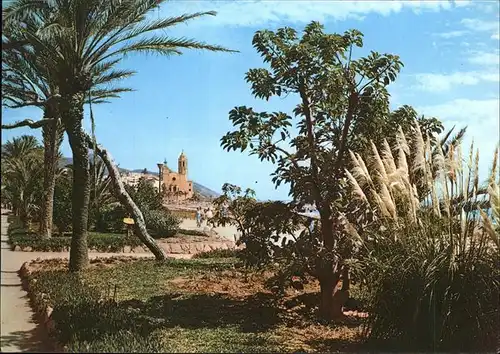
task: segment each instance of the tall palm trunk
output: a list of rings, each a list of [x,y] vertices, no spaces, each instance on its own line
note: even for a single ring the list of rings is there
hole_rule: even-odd
[[[44,166],[43,193],[42,198],[40,228],[39,233],[42,238],[50,238],[52,234],[53,216],[53,205],[56,176],[58,161],[59,148],[62,142],[63,132],[56,118],[53,123],[44,127],[42,132],[44,147]],[[47,107],[44,113],[44,118],[55,118],[55,112]]]
[[[88,226],[88,218],[90,195],[89,162],[89,151],[85,133],[82,126],[83,118],[83,111],[84,95],[76,93],[63,97],[63,108],[61,114],[65,130],[68,136],[69,143],[72,150],[73,158],[73,188],[72,201],[73,227],[70,253],[69,266],[70,271],[79,271],[84,269],[89,263],[87,242]]]

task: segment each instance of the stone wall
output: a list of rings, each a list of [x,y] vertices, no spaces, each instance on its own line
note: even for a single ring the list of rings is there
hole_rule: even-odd
[[[195,242],[176,242],[160,241],[159,244],[167,254],[194,254],[219,249],[235,249],[236,247],[235,242],[228,240],[207,240],[209,241]],[[133,248],[129,246],[125,246],[121,253],[150,253],[146,246],[140,246]],[[23,248],[16,246],[13,251],[31,252],[34,250],[29,246]],[[94,249],[89,249],[89,252],[96,253],[100,252]],[[62,252],[68,252],[70,249],[63,249]]]

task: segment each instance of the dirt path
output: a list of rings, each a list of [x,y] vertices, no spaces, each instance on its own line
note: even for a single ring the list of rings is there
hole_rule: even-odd
[[[213,228],[207,226],[206,222],[203,223],[201,228],[198,228],[195,220],[189,219],[182,219],[180,226],[180,228],[187,229],[206,231],[212,229],[221,237],[228,240],[232,241],[236,241],[239,237],[239,233],[236,228],[236,227],[232,225],[228,225],[224,227],[219,227]]]
[[[50,352],[52,349],[44,331],[41,326],[38,326],[34,320],[34,314],[30,307],[26,293],[22,288],[20,279],[17,272],[24,262],[38,258],[46,259],[51,258],[68,258],[68,252],[15,252],[10,250],[8,243],[7,229],[8,225],[7,218],[4,214],[5,210],[2,210],[1,223],[1,323],[1,348],[0,352]],[[116,253],[90,253],[90,258],[116,256]],[[132,254],[118,254],[121,256],[148,257],[152,257],[151,253],[136,253]],[[190,258],[191,255],[175,254],[177,255],[168,255],[176,258]]]

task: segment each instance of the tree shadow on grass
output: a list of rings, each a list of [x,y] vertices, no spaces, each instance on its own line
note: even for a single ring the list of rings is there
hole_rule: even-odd
[[[168,326],[174,327],[179,326],[185,328],[209,328],[222,327],[230,325],[238,325],[242,332],[250,332],[255,333],[267,331],[279,323],[279,310],[274,303],[272,295],[263,293],[256,293],[255,295],[239,300],[231,299],[227,297],[220,295],[197,294],[184,297],[183,296],[177,297],[170,295],[160,296],[152,298],[145,305],[146,309],[150,316],[159,315],[163,318]]]
[[[315,352],[324,353],[335,353],[339,352],[346,353],[361,353],[366,352],[366,349],[362,347],[362,343],[358,344],[354,344],[352,340],[343,339],[339,338],[330,338],[326,339],[318,339],[308,340],[304,342]]]
[[[74,333],[82,340],[95,340],[101,337],[124,331],[138,333],[146,337],[156,329],[165,329],[179,327],[185,329],[213,329],[231,326],[237,326],[242,333],[259,333],[267,331],[280,323],[279,309],[273,304],[273,296],[269,294],[258,293],[253,296],[238,300],[219,295],[198,294],[192,295],[169,294],[150,298],[146,303],[136,300],[125,301],[117,304],[112,302],[105,303],[85,302],[56,306],[53,316],[58,328],[62,329],[60,333],[62,342],[68,341]]]
[[[153,297],[144,302],[139,300],[130,300],[117,303],[111,301],[107,302],[87,301],[56,306],[53,317],[60,331],[60,341],[66,343],[77,338],[80,343],[89,342],[105,341],[125,333],[131,333],[147,340],[157,330],[172,330],[175,334],[179,330],[193,330],[193,335],[201,330],[209,330],[221,331],[220,345],[234,345],[239,350],[247,346],[244,341],[250,338],[254,341],[262,340],[262,343],[252,343],[260,348],[271,348],[272,344],[266,337],[266,333],[282,325],[293,327],[304,321],[309,324],[318,325],[318,321],[309,321],[313,316],[309,308],[314,304],[315,294],[300,295],[287,306],[279,306],[275,295],[267,293],[258,293],[244,298],[236,299],[220,294],[169,294]],[[303,344],[319,352],[345,351],[354,352],[358,349],[351,339],[346,338],[342,335],[330,337],[328,326],[317,327],[319,331],[325,330],[326,336],[322,338],[321,333],[303,338]],[[341,324],[344,330],[349,331],[359,326],[359,321]],[[234,337],[222,333],[230,328],[235,329],[242,336]],[[300,303],[306,304],[306,307],[294,308],[292,317],[289,309]],[[238,343],[230,343],[231,338],[238,338]]]

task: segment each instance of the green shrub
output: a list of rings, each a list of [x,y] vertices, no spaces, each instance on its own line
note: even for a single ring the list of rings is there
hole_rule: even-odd
[[[147,228],[150,232],[152,237],[157,238],[165,238],[174,236],[178,231],[178,227],[180,222],[178,218],[166,210],[149,210],[145,209],[143,212]]]
[[[141,208],[146,224],[148,230],[153,238],[164,238],[174,236],[177,232],[180,221],[171,213],[167,210],[163,209],[161,210],[151,209],[146,205],[142,205]],[[96,225],[96,231],[101,232],[114,232],[119,233],[124,232],[124,226],[123,219],[128,215],[124,209],[120,204],[113,204],[106,207],[102,210],[97,218]]]
[[[53,213],[53,222],[56,227],[61,234],[66,231],[71,230],[72,224],[72,179],[66,176],[62,176],[57,179],[54,192]]]
[[[351,231],[350,236],[358,241],[360,265],[368,291],[369,327],[369,339],[381,349],[404,351],[468,351],[473,352],[492,351],[497,348],[500,329],[498,301],[500,290],[500,256],[498,238],[486,213],[488,209],[499,205],[496,163],[498,155],[494,155],[494,161],[488,181],[488,195],[478,182],[479,151],[474,157],[472,144],[468,161],[465,165],[459,145],[451,145],[445,154],[439,143],[432,153],[429,140],[425,141],[417,126],[412,135],[406,138],[401,132],[394,150],[386,143],[380,151],[374,146],[372,156],[365,157],[366,162],[358,155],[352,155],[353,173],[348,176],[355,196],[363,202],[366,226],[361,234]],[[355,224],[359,226],[363,218],[357,218]],[[365,237],[368,233],[372,236],[371,240]]]
[[[114,203],[106,206],[102,208],[96,218],[96,222],[95,229],[98,232],[114,232],[118,233],[123,232],[125,226],[122,219],[126,217],[126,213],[122,205],[118,203]]]
[[[499,324],[498,295],[500,291],[500,262],[497,253],[485,249],[479,244],[455,252],[448,242],[435,242],[442,235],[441,230],[447,226],[433,227],[429,221],[422,229],[408,228],[399,234],[399,240],[382,237],[365,262],[367,271],[368,297],[370,316],[370,338],[374,344],[404,350],[445,351],[458,349],[462,351],[491,350],[495,348]]]
[[[216,249],[214,250],[202,252],[195,254],[192,258],[196,259],[196,258],[200,259],[217,258],[234,258],[238,257],[239,252],[241,252],[240,250],[232,249]]]
[[[14,233],[9,235],[9,241],[12,249],[19,245],[22,248],[31,247],[33,251],[50,252],[61,252],[70,247],[71,243],[71,236],[55,237],[48,239],[42,239],[32,234],[18,234]],[[115,234],[109,234],[89,233],[87,241],[89,249],[94,249],[100,252],[121,252],[125,246],[136,247],[143,243],[136,237],[126,237],[125,235]]]

